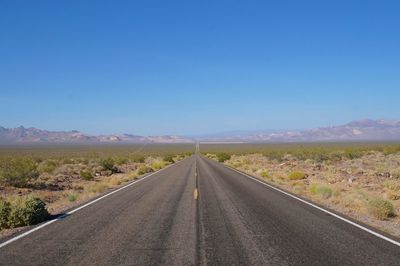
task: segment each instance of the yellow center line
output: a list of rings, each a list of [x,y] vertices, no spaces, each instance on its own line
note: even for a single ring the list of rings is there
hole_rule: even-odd
[[[198,189],[196,187],[194,190],[194,199],[197,200],[199,195]]]

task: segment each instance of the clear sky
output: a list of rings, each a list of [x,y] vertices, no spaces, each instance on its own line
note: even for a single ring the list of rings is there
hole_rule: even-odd
[[[52,130],[68,130],[75,129],[88,133],[185,134],[192,134],[238,130],[307,128],[344,123],[355,119],[371,118],[400,119],[400,1],[296,1],[149,1],[78,1],[2,0],[0,4],[0,125],[7,127],[23,125]]]

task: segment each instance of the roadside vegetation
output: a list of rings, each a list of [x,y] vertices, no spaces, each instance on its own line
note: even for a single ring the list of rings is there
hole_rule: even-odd
[[[36,224],[44,221],[53,215],[60,213],[72,207],[82,203],[106,191],[138,178],[145,174],[159,170],[192,154],[194,149],[193,145],[149,145],[145,147],[137,145],[119,146],[78,146],[74,147],[68,146],[0,147],[0,230]]]
[[[217,153],[216,156],[218,161],[221,162],[226,162],[224,161],[230,160],[231,156],[230,154],[226,153]]]
[[[46,220],[50,215],[47,210],[45,202],[38,198],[32,197],[24,197],[22,198],[15,198],[10,202],[6,200],[0,199],[0,229],[12,228],[29,225],[36,224]]]
[[[352,217],[396,236],[400,236],[400,145],[396,143],[332,143],[328,144],[244,144],[223,145],[219,144],[201,145],[201,151],[208,157],[219,161],[218,153],[224,153],[229,155],[230,159],[222,160],[226,164],[255,176],[283,189],[311,200],[317,203]]]

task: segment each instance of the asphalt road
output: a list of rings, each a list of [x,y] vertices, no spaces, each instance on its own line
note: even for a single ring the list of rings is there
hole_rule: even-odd
[[[332,216],[250,179],[216,162],[195,155],[118,192],[5,246],[0,249],[0,265],[400,265],[400,248],[395,245],[355,227]]]

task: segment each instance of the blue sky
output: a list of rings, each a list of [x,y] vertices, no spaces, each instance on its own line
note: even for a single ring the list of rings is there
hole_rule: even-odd
[[[400,3],[396,1],[297,1],[44,1],[17,1],[0,1],[0,125],[11,127],[22,125],[54,130],[78,130],[89,133],[192,134],[239,130],[308,128],[342,123],[363,118],[400,119]]]

